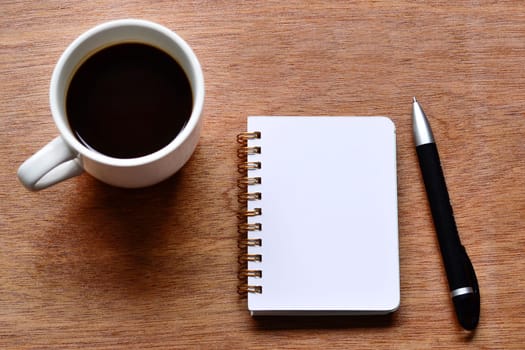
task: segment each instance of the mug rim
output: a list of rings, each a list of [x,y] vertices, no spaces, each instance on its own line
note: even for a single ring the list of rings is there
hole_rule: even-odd
[[[146,20],[129,18],[114,20],[102,23],[91,28],[76,38],[61,55],[53,71],[50,87],[50,104],[52,116],[61,136],[67,144],[82,156],[103,164],[119,167],[129,167],[138,166],[154,162],[165,157],[181,146],[185,140],[189,138],[194,129],[198,127],[202,114],[205,94],[203,73],[200,63],[190,46],[175,32],[157,23]],[[184,67],[183,68],[192,86],[192,91],[195,91],[193,98],[192,112],[184,128],[176,135],[172,141],[160,149],[147,155],[133,158],[120,158],[112,157],[91,149],[82,144],[73,134],[67,121],[67,114],[61,112],[58,105],[60,100],[59,94],[67,95],[67,88],[70,82],[66,83],[66,91],[58,91],[62,72],[66,63],[72,54],[88,39],[104,31],[109,31],[123,27],[145,28],[156,31],[173,42],[180,48],[193,71],[194,78],[192,79]],[[126,41],[108,42],[109,46],[115,45]]]

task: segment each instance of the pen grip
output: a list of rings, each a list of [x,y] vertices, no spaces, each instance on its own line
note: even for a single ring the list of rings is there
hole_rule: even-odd
[[[422,174],[425,185],[442,256],[443,261],[448,280],[450,291],[470,285],[470,277],[466,267],[464,247],[462,247],[453,213],[437,148],[435,143],[428,143],[416,147]]]

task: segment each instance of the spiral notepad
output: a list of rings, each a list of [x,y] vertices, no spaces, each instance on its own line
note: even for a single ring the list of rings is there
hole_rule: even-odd
[[[241,209],[239,213],[240,281],[239,292],[248,296],[248,308],[252,315],[325,315],[348,314],[382,314],[397,310],[400,298],[397,205],[396,148],[395,126],[387,117],[275,117],[255,116],[248,118],[247,132],[238,135],[241,176],[239,180]]]

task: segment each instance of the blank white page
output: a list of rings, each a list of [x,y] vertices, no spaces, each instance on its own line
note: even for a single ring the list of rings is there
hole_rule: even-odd
[[[262,223],[262,230],[249,232],[248,238],[262,238],[262,247],[248,247],[248,254],[262,254],[262,262],[249,262],[248,269],[262,270],[262,277],[248,277],[248,284],[262,286],[262,294],[248,293],[248,308],[253,315],[354,314],[388,313],[397,310],[400,300],[397,199],[396,149],[395,125],[388,117],[282,117],[255,116],[248,118],[248,131],[259,131],[262,138],[249,141],[248,146],[261,146],[261,154],[249,155],[247,160],[261,163],[261,169],[248,171],[251,177],[261,177],[263,183],[248,186],[248,192],[262,192],[261,200],[248,202],[248,209],[262,208],[262,215],[249,218],[248,223]]]

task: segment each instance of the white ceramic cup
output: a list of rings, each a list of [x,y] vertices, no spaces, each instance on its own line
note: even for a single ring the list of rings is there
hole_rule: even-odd
[[[65,51],[60,58],[52,75],[50,87],[50,105],[52,115],[60,135],[24,162],[18,170],[18,178],[25,187],[34,191],[40,190],[77,175],[85,171],[100,180],[111,185],[128,188],[144,187],[158,183],[174,174],[187,162],[195,149],[199,138],[202,121],[202,114],[204,99],[204,81],[201,66],[195,55],[187,43],[172,31],[158,24],[144,20],[125,19],[107,22],[90,29],[75,40]],[[125,159],[110,157],[88,148],[78,141],[69,126],[66,111],[66,95],[69,84],[78,67],[88,58],[96,52],[109,46],[126,42],[145,43],[161,49],[173,57],[181,66],[189,79],[193,96],[193,107],[191,116],[186,125],[170,143],[158,151],[141,157]]]

